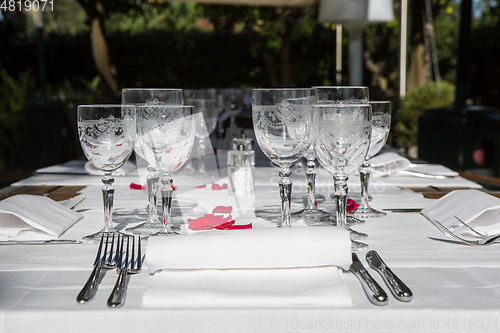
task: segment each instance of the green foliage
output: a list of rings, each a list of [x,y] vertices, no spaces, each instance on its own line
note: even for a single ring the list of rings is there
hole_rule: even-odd
[[[401,105],[397,111],[394,118],[393,132],[395,136],[395,140],[399,147],[403,147],[406,149],[417,144],[418,120],[421,112],[426,109],[440,107],[453,104],[455,95],[455,89],[454,85],[445,81],[441,81],[440,90],[435,82],[430,82],[411,91],[403,98]]]
[[[34,79],[32,78],[30,69],[21,73],[17,79],[10,76],[4,68],[0,68],[0,172],[15,170],[20,167],[19,163],[23,145],[23,137],[22,137],[24,122],[22,110],[24,102],[28,97],[34,86]]]
[[[173,2],[166,6],[152,6],[146,10],[142,7],[132,8],[124,13],[119,12],[111,13],[109,17],[106,21],[106,29],[108,33],[119,32],[126,32],[133,35],[141,33],[148,30],[157,30],[162,29],[166,30],[189,31],[199,29],[199,23],[202,18],[202,10],[194,3],[185,3]]]
[[[92,80],[87,80],[84,78],[74,78],[72,80],[65,78],[61,84],[49,87],[49,95],[56,97],[67,104],[73,105],[82,104],[90,104],[99,102],[101,97],[101,92],[99,86],[101,80],[101,76],[95,76]]]
[[[86,17],[85,11],[83,9],[76,0],[58,0],[54,2],[53,11],[49,11],[47,10],[43,12],[44,20],[44,31],[47,33],[54,33],[75,35],[82,32],[89,31],[85,21]],[[34,31],[34,26],[30,28]],[[33,24],[30,21],[30,26]]]

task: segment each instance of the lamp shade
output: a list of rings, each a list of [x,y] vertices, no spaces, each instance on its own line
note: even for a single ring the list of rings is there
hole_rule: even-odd
[[[320,0],[319,7],[319,13],[318,22],[327,22],[345,24],[353,23],[358,24],[373,24],[391,21],[394,19],[394,13],[392,0]]]

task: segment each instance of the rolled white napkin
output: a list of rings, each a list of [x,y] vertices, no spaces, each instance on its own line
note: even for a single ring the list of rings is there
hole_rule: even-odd
[[[0,201],[0,240],[45,240],[56,239],[77,222],[84,216],[58,203],[47,197],[23,194],[10,197]]]
[[[407,159],[396,153],[390,152],[380,154],[373,157],[369,160],[371,172],[376,175],[382,176],[396,173],[400,171],[405,170],[410,166],[411,162]]]
[[[130,161],[126,161],[123,166],[113,172],[114,177],[115,176],[124,176],[126,175],[137,168],[136,164]],[[84,167],[86,172],[91,175],[97,175],[101,176],[103,175],[102,171],[101,171],[93,166],[90,162],[86,162]]]
[[[143,307],[278,307],[311,305],[316,306],[350,306],[352,302],[348,286],[344,280],[342,268],[348,270],[351,263],[350,242],[349,233],[344,229],[332,227],[301,227],[297,228],[284,228],[219,231],[172,237],[149,237],[146,253],[146,261],[151,273],[156,272],[154,282],[146,291],[143,298]]]
[[[217,231],[170,237],[150,237],[148,241],[146,256],[145,260],[151,273],[164,269],[222,269],[239,268],[246,269],[308,267],[336,265],[348,270],[352,262],[351,258],[349,233],[340,227],[316,227],[286,228],[266,228],[242,230]]]
[[[495,235],[500,233],[500,199],[479,190],[455,190],[437,200],[421,211],[421,214],[434,224],[434,219],[451,230],[461,235],[468,236],[477,236],[459,221],[456,217],[475,230],[488,236]]]

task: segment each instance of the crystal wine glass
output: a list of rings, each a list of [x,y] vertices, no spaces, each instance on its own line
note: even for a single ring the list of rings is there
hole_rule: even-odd
[[[199,176],[203,176],[207,174],[205,167],[204,157],[206,153],[206,141],[214,130],[216,126],[218,117],[219,110],[216,99],[186,99],[185,104],[195,107],[195,112],[200,114],[195,116],[196,120],[196,126],[195,135],[198,140],[198,170],[195,175]]]
[[[109,233],[117,232],[112,223],[114,191],[113,185],[114,179],[111,174],[123,165],[129,158],[133,150],[135,134],[136,118],[136,108],[132,105],[79,105],[77,113],[78,129],[79,139],[84,154],[93,166],[103,172],[104,176],[102,179],[104,186],[102,190],[104,205],[104,226],[102,230],[98,232],[84,237],[83,240],[91,242],[100,241],[101,237],[104,232]]]
[[[391,122],[391,106],[390,102],[370,102],[372,109],[372,130],[370,146],[366,159],[359,169],[361,185],[361,199],[360,206],[348,213],[349,215],[353,215],[360,218],[370,218],[384,216],[386,213],[373,209],[368,203],[369,199],[368,189],[370,174],[369,168],[370,166],[369,159],[378,153],[386,143],[389,134]]]
[[[122,104],[141,105],[183,105],[183,91],[180,89],[164,89],[133,88],[122,90]],[[133,227],[127,229],[127,231],[135,234],[148,235],[157,233],[163,226],[157,214],[157,196],[158,190],[159,174],[154,165],[149,163],[147,169],[148,173],[146,180],[146,188],[148,196],[148,218],[145,222]],[[144,159],[146,159],[137,139],[134,147],[135,153]]]
[[[312,88],[314,104],[369,104],[369,89],[365,86],[318,86]],[[347,222],[349,225],[363,222],[365,221],[353,216],[347,216]],[[351,236],[359,239],[368,237],[369,236],[351,229]],[[331,216],[328,220],[334,220],[329,222],[335,222],[335,217]]]
[[[334,176],[336,217],[337,226],[343,227],[349,230],[346,223],[347,185],[347,175],[355,171],[362,164],[366,157],[370,143],[371,129],[371,107],[367,104],[324,104],[322,105],[314,105],[314,130],[317,132],[314,147],[317,157],[320,163],[328,172]],[[358,242],[352,242],[352,249],[362,249],[368,245]]]
[[[157,169],[160,173],[160,182],[162,201],[163,221],[162,228],[157,234],[166,235],[176,233],[172,231],[171,221],[171,212],[173,195],[172,182],[172,173],[180,169],[190,156],[193,147],[195,126],[194,113],[194,107],[190,106],[176,105],[143,105],[137,107],[137,139],[147,161]]]
[[[291,173],[290,166],[300,159],[312,143],[311,128],[312,97],[310,89],[253,89],[252,110],[253,125],[257,142],[264,153],[269,159],[280,167],[279,174],[281,178],[279,182],[281,201],[281,219],[277,226],[290,226],[290,210],[292,183],[290,179]]]

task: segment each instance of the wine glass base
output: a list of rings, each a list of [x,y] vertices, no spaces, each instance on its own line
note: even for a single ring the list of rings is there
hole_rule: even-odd
[[[255,216],[264,220],[268,222],[273,223],[281,224],[282,222],[281,207],[277,206],[264,206],[262,207],[257,207],[255,210]],[[302,221],[304,218],[295,212],[291,212],[290,215],[290,223],[292,224],[295,222]]]
[[[179,235],[181,234],[177,231],[172,229],[172,230],[169,231],[161,230],[153,235],[154,236],[166,236]]]
[[[355,230],[354,230],[347,226],[346,228],[349,232],[350,234],[351,240],[355,240],[364,239],[368,238],[368,235],[364,233],[359,232]]]
[[[125,229],[126,232],[131,234],[144,236],[148,236],[156,234],[162,230],[163,226],[159,220],[157,223],[144,222],[136,226]]]
[[[320,219],[331,215],[331,214],[318,208],[315,209],[303,209],[296,212],[291,213],[292,218],[293,217],[297,217],[307,219]]]
[[[336,217],[333,215],[329,214],[328,216],[320,218],[319,221],[321,223],[327,224],[331,224],[336,225]],[[365,221],[357,217],[351,216],[346,216],[346,221],[347,225],[351,225],[358,224],[366,222]]]
[[[121,232],[118,232],[117,230],[110,228],[112,229],[103,229],[93,234],[85,236],[82,239],[82,241],[92,243],[96,243],[100,242],[103,235],[108,235],[108,233],[111,237],[113,234],[117,235]]]
[[[388,215],[384,212],[378,211],[368,206],[363,208],[359,207],[347,213],[348,215],[353,216],[357,218],[363,218],[361,219],[368,218],[372,218],[385,216]]]
[[[358,241],[352,240],[351,241],[351,251],[358,251],[366,249],[369,247],[367,244]]]

